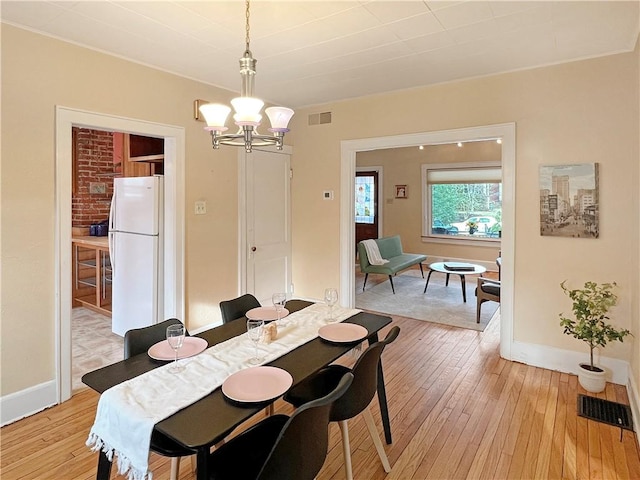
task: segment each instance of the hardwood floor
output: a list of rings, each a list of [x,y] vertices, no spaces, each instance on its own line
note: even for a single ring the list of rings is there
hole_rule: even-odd
[[[576,394],[585,392],[578,386],[576,377],[503,360],[498,355],[499,322],[494,321],[483,333],[394,316],[394,323],[401,327],[400,337],[383,353],[383,358],[394,444],[385,446],[392,468],[390,475],[384,473],[362,418],[349,421],[354,474],[356,479],[588,479],[640,479],[640,458],[635,435],[626,430],[620,442],[620,429],[578,417],[576,413]],[[94,479],[97,457],[84,444],[94,419],[98,395],[85,389],[65,403],[1,428],[1,479]],[[329,454],[318,480],[344,479],[339,429],[332,423]],[[151,466],[157,480],[169,478],[169,459],[151,454]],[[601,398],[628,403],[624,387],[608,384]],[[180,479],[195,479],[187,461],[183,461]],[[379,410],[375,400],[372,411],[381,433]],[[288,405],[279,400],[277,410],[287,413],[291,411]],[[343,363],[353,362],[353,357],[347,355]],[[119,478],[113,469],[112,478]]]

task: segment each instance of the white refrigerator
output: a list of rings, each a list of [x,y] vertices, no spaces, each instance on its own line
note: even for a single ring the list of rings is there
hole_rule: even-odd
[[[112,332],[121,336],[131,329],[145,327],[163,320],[163,215],[163,177],[158,175],[149,177],[127,177],[114,179],[114,191],[110,210],[109,229],[109,247],[112,270]]]

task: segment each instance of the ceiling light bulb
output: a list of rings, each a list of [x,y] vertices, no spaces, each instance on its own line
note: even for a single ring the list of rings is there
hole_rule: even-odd
[[[495,141],[499,144],[502,144],[502,140],[503,139],[499,138]]]
[[[424,146],[422,145],[420,145],[419,148],[419,150],[424,150]]]
[[[457,145],[458,147],[462,147],[463,146],[462,142],[458,142]]]

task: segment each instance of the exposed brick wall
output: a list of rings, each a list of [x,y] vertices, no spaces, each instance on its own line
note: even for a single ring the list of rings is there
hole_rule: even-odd
[[[87,228],[92,224],[108,219],[111,198],[113,193],[113,176],[122,176],[118,173],[114,175],[113,150],[113,134],[109,132],[73,127],[76,140],[76,147],[75,186],[75,192],[72,197],[72,227]],[[101,187],[104,187],[104,193],[100,192]]]

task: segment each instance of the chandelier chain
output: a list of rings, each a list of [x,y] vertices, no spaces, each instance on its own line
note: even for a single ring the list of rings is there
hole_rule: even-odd
[[[249,21],[250,17],[250,1],[246,0],[246,51],[250,51],[250,25]]]

